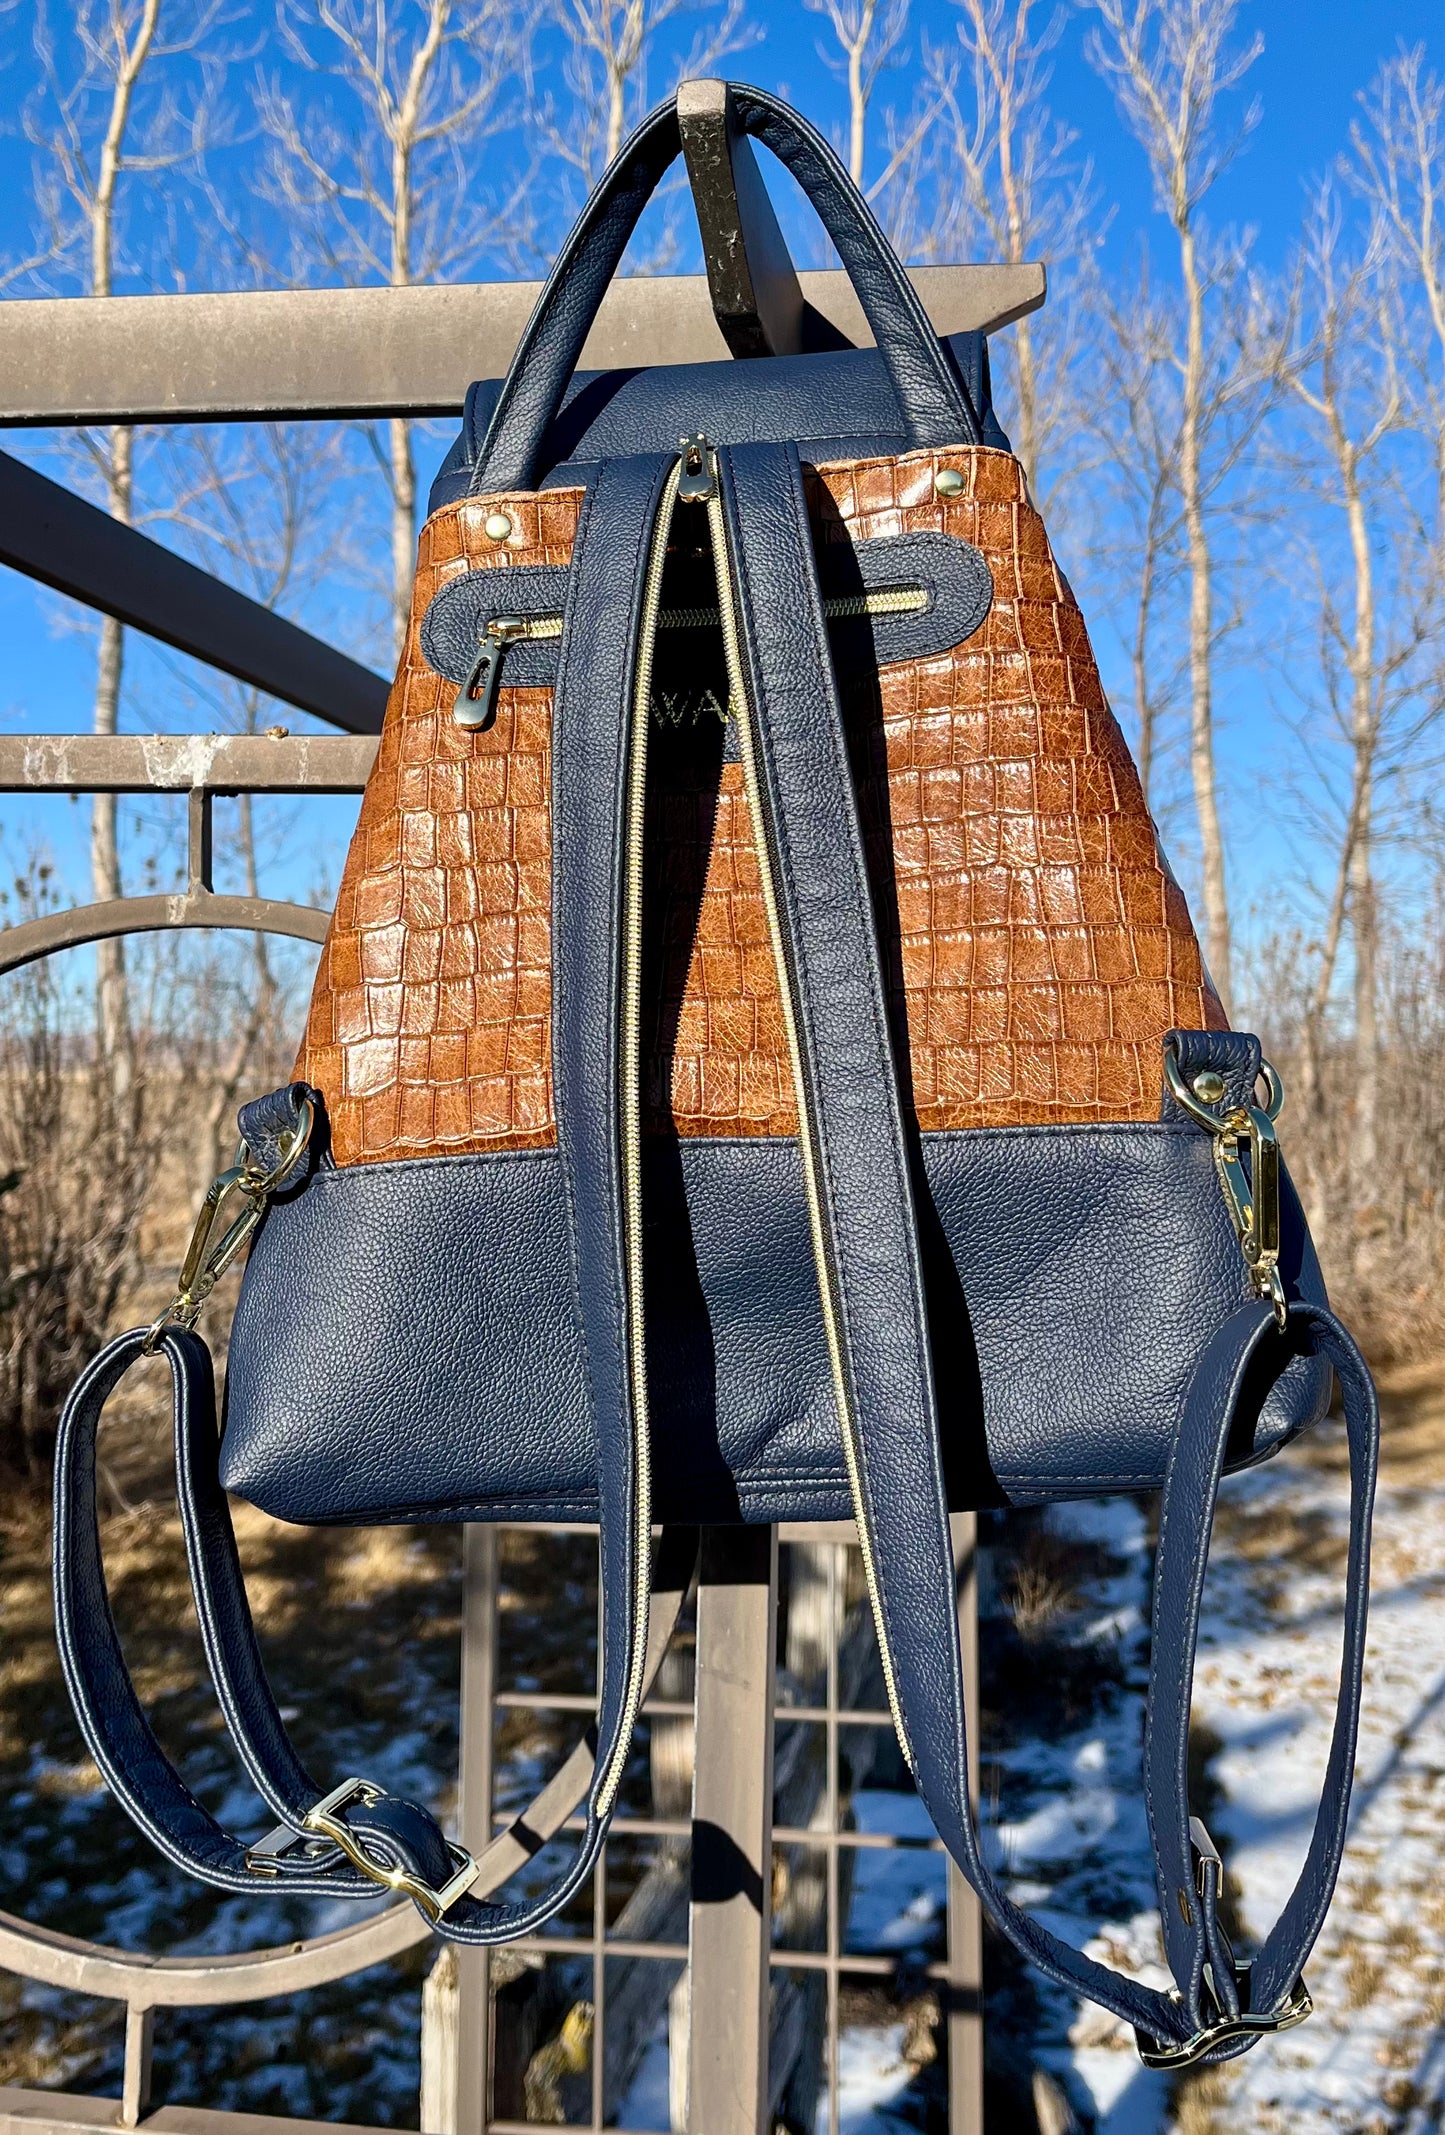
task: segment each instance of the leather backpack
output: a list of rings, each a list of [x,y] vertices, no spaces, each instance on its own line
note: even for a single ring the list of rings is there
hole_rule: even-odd
[[[241,1112],[242,1155],[212,1190],[169,1311],[111,1344],[79,1381],[58,1437],[54,1565],[60,1647],[81,1727],[108,1784],[165,1853],[216,1887],[374,1899],[379,1884],[410,1894],[445,1937],[489,1945],[536,1929],[590,1874],[617,1795],[634,1720],[687,1585],[698,1523],[855,1520],[896,1732],[933,1824],[1001,1930],[1049,1976],[1131,2021],[1154,2065],[1224,2058],[1309,2013],[1301,1970],[1327,1910],[1344,1838],[1360,1691],[1377,1418],[1369,1372],[1334,1316],[1274,1131],[1281,1090],[1254,1037],[1229,1029],[1103,690],[1080,611],[991,408],[981,338],[939,340],[888,243],[826,142],[775,97],[736,85],[736,122],[784,161],[812,200],[862,300],[876,348],[577,377],[582,342],[640,213],[680,145],[674,103],[660,105],[622,150],[569,236],[502,383],[474,387],[422,533],[410,627],[320,965],[293,1083]],[[297,1759],[260,1665],[224,1493],[296,1522],[596,1521],[604,1615],[596,1725],[541,1797],[475,1860],[427,1812],[357,1778],[322,1787]],[[1172,1989],[1160,1993],[1069,1947],[1015,1904],[983,1854],[969,1792],[949,1510],[1120,1490],[1160,1493],[1144,1780]],[[1220,1858],[1188,1803],[1186,1742],[1201,1590],[1220,1474],[1267,1457],[1326,1413],[1334,1374],[1342,1391],[1353,1495],[1339,1704],[1321,1805],[1297,1887],[1252,1961],[1237,1962],[1220,1921]],[[258,1843],[221,1830],[163,1757],[125,1670],[104,1587],[96,1523],[93,1444],[104,1400],[146,1351],[171,1363],[180,1503],[205,1651],[234,1741],[278,1828]],[[192,1328],[216,1277],[249,1243],[218,1436],[209,1352]],[[556,1872],[495,1895],[586,1798],[584,1826]]]

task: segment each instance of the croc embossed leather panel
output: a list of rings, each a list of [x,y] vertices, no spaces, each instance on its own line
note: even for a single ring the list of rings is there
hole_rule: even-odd
[[[982,447],[829,464],[809,478],[818,545],[935,530],[967,540],[987,559],[995,595],[981,627],[950,653],[842,675],[876,904],[895,997],[906,1015],[913,1107],[922,1130],[1155,1118],[1164,1032],[1225,1026],[1182,895],[1165,862],[1132,763],[1103,691],[1084,622],[1012,455]],[[439,587],[464,571],[568,562],[583,491],[563,488],[443,506],[423,529],[411,631],[323,956],[297,1074],[325,1095],[336,1163],[550,1145],[556,1138],[550,1076],[551,690],[503,685],[491,731],[469,734],[451,722],[452,688],[421,657],[419,623]],[[685,1136],[765,1137],[797,1132],[785,1037],[739,766],[721,752],[655,757],[647,909],[656,947],[646,1090],[650,1110]],[[944,465],[964,477],[960,495],[940,499],[933,478]],[[513,523],[500,544],[484,528],[499,510]]]

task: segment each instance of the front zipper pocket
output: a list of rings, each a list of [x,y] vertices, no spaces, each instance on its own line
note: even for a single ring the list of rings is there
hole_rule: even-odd
[[[510,647],[519,642],[542,642],[561,639],[564,619],[560,613],[529,618],[511,615],[490,616],[479,627],[475,662],[454,699],[453,718],[456,725],[472,731],[486,731],[494,724],[504,659]],[[823,600],[824,615],[830,622],[922,613],[930,604],[930,590],[921,585],[882,588],[857,595],[841,595]],[[722,611],[714,604],[660,610],[655,622],[658,632],[695,632],[719,630]],[[678,713],[667,698],[653,701],[653,716],[678,724]],[[717,708],[725,718],[728,712],[719,704]]]
[[[835,525],[820,535],[816,549],[838,673],[853,674],[892,662],[941,656],[964,642],[984,621],[994,596],[991,576],[981,552],[960,538],[932,528],[852,540]],[[494,725],[500,687],[550,687],[555,681],[567,590],[567,564],[512,564],[466,572],[439,588],[421,622],[421,650],[429,665],[454,685],[453,719],[466,730],[482,732]],[[652,708],[659,724],[694,723],[704,711],[726,718],[728,687],[715,651],[721,616],[702,552],[678,559],[675,542],[667,598],[655,624],[662,643]],[[702,486],[698,476],[685,471],[680,505],[688,504],[688,485]],[[711,636],[711,651],[689,641]]]

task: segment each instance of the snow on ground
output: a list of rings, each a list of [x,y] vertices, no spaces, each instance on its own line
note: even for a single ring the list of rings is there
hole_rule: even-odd
[[[888,2111],[912,2082],[915,2072],[903,2056],[905,2026],[899,2025],[850,2027],[840,2036],[838,2059],[839,2135],[898,2135],[900,2121]],[[828,2103],[826,2089],[820,2099],[817,2124],[819,2135],[825,2135],[828,2125]]]
[[[1024,1741],[1003,1753],[1005,1815],[990,1831],[995,1864],[1009,1871],[1009,1892],[1066,1941],[1151,1984],[1165,1984],[1139,1765],[1152,1555],[1144,1510],[1132,1500],[1114,1497],[1055,1507],[1048,1518],[1054,1535],[1093,1546],[1097,1570],[1081,1580],[1067,1640],[1083,1656],[1092,1646],[1112,1650],[1120,1678],[1117,1693],[1101,1698],[1085,1725],[1056,1741]],[[1040,1981],[1041,2026],[1033,2042],[1036,2065],[1053,2075],[1092,2118],[1099,2135],[1156,2135],[1168,2102],[1167,2084],[1138,2063],[1131,2032],[1104,2013]]]
[[[1201,2135],[1435,2135],[1445,2122],[1445,1394],[1434,1373],[1423,1404],[1386,1409],[1386,1463],[1376,1511],[1367,1683],[1349,1845],[1334,1905],[1307,1973],[1316,2014],[1306,2023],[1184,2089],[1141,2068],[1127,2027],[1045,1985],[1032,2050],[1101,2135]],[[1238,1895],[1242,1955],[1264,1935],[1286,1899],[1304,1856],[1327,1753],[1337,1679],[1348,1482],[1333,1425],[1318,1445],[1227,1483],[1207,1588],[1194,1706],[1196,1728],[1216,1745],[1208,1762],[1208,1821]],[[1068,1636],[1074,1647],[1111,1643],[1121,1682],[1077,1730],[1046,1741],[1023,1734],[1000,1754],[1002,1806],[988,1836],[1014,1896],[1064,1937],[1157,1986],[1165,1983],[1138,1767],[1151,1553],[1144,1510],[1122,1499],[1054,1508],[1051,1532],[1098,1545],[1098,1576],[1083,1578]],[[929,1880],[928,1855],[862,1855],[848,1946],[903,1949],[925,1937],[943,1886]],[[882,2029],[858,2027],[843,2037],[847,2135],[896,2135],[897,2041]],[[914,1835],[908,1796],[859,1796],[858,1824]]]

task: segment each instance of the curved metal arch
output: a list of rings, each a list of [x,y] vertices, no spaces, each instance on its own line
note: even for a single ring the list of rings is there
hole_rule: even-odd
[[[328,1935],[238,1955],[168,1958],[124,1951],[37,1926],[0,1911],[0,1967],[44,1983],[141,2007],[195,2007],[234,2004],[331,1983],[400,1953],[431,1936],[431,1926],[409,1902]]]
[[[271,933],[321,944],[325,938],[331,915],[323,910],[271,899],[221,895],[204,890],[125,898],[58,911],[0,930],[0,976],[62,950],[127,935],[188,929],[213,929]]]
[[[228,2006],[332,1983],[403,1952],[433,1935],[431,1924],[408,1902],[331,1934],[252,1952],[219,1956],[168,1958],[129,1952],[75,1938],[0,1911],[0,1967],[48,1984],[126,2003],[131,2008]],[[502,1886],[563,1828],[589,1789],[595,1762],[589,1739],[583,1738],[536,1797],[497,1834],[480,1856],[472,1896],[485,1897]],[[690,1585],[690,1571],[669,1589],[653,1593],[641,1700],[650,1696]]]

